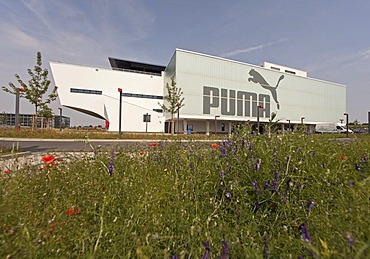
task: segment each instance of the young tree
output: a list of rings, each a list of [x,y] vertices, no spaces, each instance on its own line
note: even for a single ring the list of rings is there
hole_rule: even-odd
[[[159,104],[163,110],[163,111],[167,112],[171,114],[171,134],[174,134],[174,115],[178,112],[180,108],[184,106],[184,99],[182,96],[183,93],[181,89],[176,86],[175,80],[173,75],[171,78],[171,84],[170,86],[167,82],[166,85],[167,95],[164,96],[164,102],[163,104]]]
[[[44,100],[43,96],[48,90],[51,82],[48,78],[48,70],[42,68],[42,63],[41,52],[37,52],[37,57],[36,64],[33,69],[27,69],[30,79],[27,85],[18,74],[14,75],[21,88],[23,88],[24,91],[21,97],[26,98],[30,103],[34,105],[35,111],[36,116],[38,115],[39,109],[45,107],[57,98],[57,86],[54,87],[49,95]],[[13,94],[16,94],[19,88],[14,85],[13,83],[9,82],[9,87],[2,86],[3,91]],[[37,116],[35,120],[37,121]],[[36,126],[37,129],[37,122]]]

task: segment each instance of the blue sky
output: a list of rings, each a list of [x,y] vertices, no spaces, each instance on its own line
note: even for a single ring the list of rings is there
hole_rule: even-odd
[[[18,72],[25,81],[27,77],[26,69],[34,67],[37,51],[41,51],[44,65],[50,71],[48,61],[55,61],[109,68],[108,57],[113,57],[166,66],[176,47],[240,61],[251,64],[259,64],[266,61],[307,71],[308,76],[347,85],[347,111],[350,115],[350,121],[358,120],[367,123],[367,114],[370,109],[370,35],[369,31],[370,17],[370,1],[364,0],[349,1],[335,0],[328,1],[316,0],[307,1],[293,0],[226,1],[216,0],[158,0],[154,1],[126,0],[0,0],[0,86],[7,86],[9,81],[15,83],[14,74]],[[103,122],[65,108],[64,114],[71,117],[72,125],[95,125]],[[14,112],[14,97],[2,91],[0,95],[0,112]],[[21,113],[33,113],[33,107],[25,100],[21,101]],[[58,101],[51,105],[56,114],[59,105]]]

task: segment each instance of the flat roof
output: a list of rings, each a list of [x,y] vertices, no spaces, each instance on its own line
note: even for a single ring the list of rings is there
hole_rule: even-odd
[[[125,60],[109,57],[109,61],[111,65],[112,69],[119,70],[126,70],[142,72],[158,74],[161,75],[161,72],[165,70],[166,67],[164,66],[157,65],[139,62],[133,61]]]

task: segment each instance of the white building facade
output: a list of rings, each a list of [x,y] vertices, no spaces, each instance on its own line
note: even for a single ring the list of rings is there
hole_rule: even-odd
[[[247,122],[256,123],[258,119],[261,123],[268,122],[274,112],[282,130],[286,129],[288,125],[305,123],[311,132],[318,123],[338,122],[346,111],[346,86],[307,77],[307,72],[266,62],[258,66],[180,49],[176,49],[169,63],[163,72],[154,74],[135,71],[121,71],[79,66],[52,62],[51,67],[62,105],[110,121],[109,131],[118,131],[118,117],[119,97],[118,88],[122,88],[122,131],[129,132],[142,132],[146,131],[143,115],[147,113],[151,116],[151,121],[148,125],[148,132],[164,132],[168,128],[164,126],[170,119],[172,115],[161,113],[159,103],[163,103],[163,98],[166,94],[165,84],[171,84],[171,77],[174,76],[177,86],[183,90],[184,105],[176,116],[176,132],[186,132],[190,131],[200,133],[229,133],[235,124]]]

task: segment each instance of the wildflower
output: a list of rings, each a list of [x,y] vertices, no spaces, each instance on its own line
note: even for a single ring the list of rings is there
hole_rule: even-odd
[[[212,148],[217,149],[219,147],[217,143],[213,143],[211,146]]]
[[[223,180],[225,176],[224,171],[223,170],[220,175]]]
[[[252,184],[255,189],[256,194],[257,196],[259,192],[258,187],[256,182],[253,182]]]
[[[367,163],[367,160],[364,154],[361,159],[363,163]]]
[[[113,172],[114,166],[114,161],[115,153],[113,150],[112,155],[110,160],[108,173],[111,177]]]
[[[354,182],[352,180],[348,182],[348,184],[351,188],[352,187],[354,186]]]
[[[254,213],[256,213],[259,208],[260,203],[259,202],[257,199],[255,203]]]
[[[181,166],[182,164],[182,160],[179,154],[178,157],[178,161]]]
[[[231,201],[232,196],[231,193],[227,192],[225,195],[229,202],[230,201]]]
[[[249,145],[248,150],[249,152],[252,151],[253,147],[253,143],[251,142]]]
[[[257,160],[255,168],[255,172],[259,170],[261,165],[261,161],[263,161],[261,159],[257,159]]]
[[[205,249],[206,250],[204,255],[203,255],[202,259],[209,259],[210,257],[211,251],[209,242],[203,242],[203,246]]]
[[[280,193],[281,199],[281,203],[284,204],[286,203],[286,195],[285,191],[281,191]]]
[[[310,200],[308,200],[307,204],[307,208],[308,212],[310,212],[314,204],[314,201]]]
[[[51,155],[46,155],[42,157],[42,161],[47,164],[53,163],[55,159],[55,157]]]
[[[8,169],[6,170],[4,170],[4,174],[5,174],[9,175],[11,171]]]
[[[302,223],[299,227],[300,230],[302,230],[302,234],[301,235],[303,240],[307,242],[311,243],[311,241],[309,233],[307,228],[306,223]]]
[[[225,259],[229,258],[230,248],[230,243],[226,241],[222,241],[222,248],[221,253],[219,258],[221,259]]]
[[[267,190],[269,186],[270,182],[270,180],[268,180],[265,182],[264,189],[265,190]]]
[[[277,191],[276,190],[278,183],[278,171],[275,171],[274,174],[274,180],[272,188],[273,188],[272,191],[273,193]]]
[[[225,157],[226,155],[226,149],[222,147],[220,147],[221,155],[221,157]]]
[[[346,240],[347,238],[348,245],[352,247],[354,243],[354,239],[352,233],[350,232],[345,232],[344,234],[343,232],[343,236]]]
[[[342,154],[338,157],[343,160],[348,160],[348,158]]]
[[[153,142],[154,143],[150,143],[149,146],[152,147],[156,147],[157,145],[157,143]]]
[[[142,151],[138,153],[140,154],[139,155],[143,156],[143,155],[146,153]]]
[[[242,140],[241,146],[242,144],[242,148],[243,150],[246,146],[246,141],[244,137]]]
[[[66,213],[67,213],[68,216],[71,216],[80,214],[79,211],[80,210],[76,207],[77,208],[72,208],[68,209]]]
[[[266,233],[263,238],[264,243],[263,256],[264,259],[268,259],[269,258],[268,253],[269,255],[268,241],[268,237]]]
[[[360,167],[359,164],[356,163],[355,165],[355,169],[358,171],[360,171]]]
[[[190,161],[189,166],[192,171],[194,170],[194,166],[192,162],[191,163]]]

